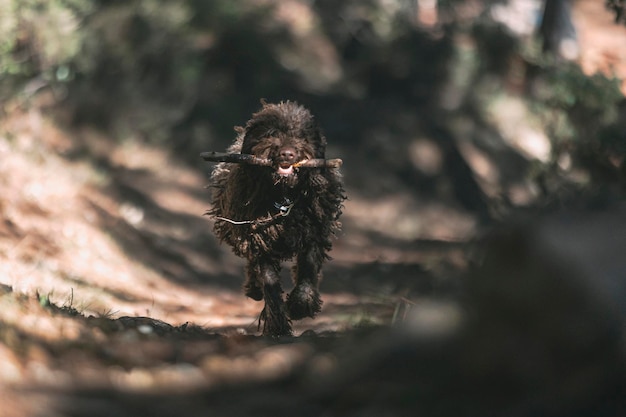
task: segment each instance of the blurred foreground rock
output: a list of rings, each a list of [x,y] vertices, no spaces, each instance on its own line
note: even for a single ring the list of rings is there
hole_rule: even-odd
[[[497,398],[509,398],[502,409],[484,402],[487,412],[502,415],[623,415],[626,410],[626,376],[624,340],[626,309],[626,260],[623,255],[626,244],[626,210],[622,207],[611,211],[567,213],[556,214],[533,223],[522,223],[497,232],[487,240],[482,265],[470,274],[468,282],[468,302],[469,324],[465,330],[460,365],[466,367],[466,383],[481,387],[482,394],[500,392]]]

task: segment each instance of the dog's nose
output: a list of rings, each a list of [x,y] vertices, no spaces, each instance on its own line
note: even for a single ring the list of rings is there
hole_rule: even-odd
[[[295,150],[291,148],[282,148],[279,153],[280,159],[283,161],[287,162],[291,162],[295,160]]]

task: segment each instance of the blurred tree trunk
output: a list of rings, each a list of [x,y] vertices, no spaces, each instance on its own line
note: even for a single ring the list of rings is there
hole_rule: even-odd
[[[571,4],[569,0],[546,0],[544,5],[543,16],[539,31],[542,38],[544,52],[548,52],[561,59],[569,60],[573,60],[578,57],[579,51],[576,31],[572,21],[571,12]]]

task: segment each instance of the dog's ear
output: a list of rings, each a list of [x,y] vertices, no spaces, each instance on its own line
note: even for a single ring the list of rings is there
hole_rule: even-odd
[[[317,124],[314,117],[307,111],[307,116],[302,125],[302,133],[305,137],[306,141],[312,146],[315,152],[314,156],[315,158],[324,159],[327,141],[323,133]]]

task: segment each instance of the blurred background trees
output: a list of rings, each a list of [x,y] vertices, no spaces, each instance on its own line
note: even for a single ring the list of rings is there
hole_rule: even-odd
[[[581,195],[580,191],[597,192],[600,184],[605,199],[624,191],[625,106],[618,82],[603,75],[586,76],[572,57],[560,57],[559,38],[576,42],[567,1],[527,2],[536,8],[518,19],[528,27],[520,29],[511,23],[517,1],[344,1],[174,0],[164,3],[157,0],[104,1],[100,0],[3,0],[0,21],[0,93],[4,102],[17,96],[24,100],[45,89],[54,95],[49,110],[70,126],[90,125],[120,139],[137,138],[168,148],[195,163],[198,151],[223,149],[232,138],[232,126],[243,123],[262,97],[268,100],[294,99],[306,104],[320,119],[333,146],[346,157],[347,181],[365,193],[384,193],[395,187],[458,205],[486,221],[514,208],[543,206]],[[606,1],[618,21],[623,20],[623,1]],[[382,171],[390,176],[372,175]]]

